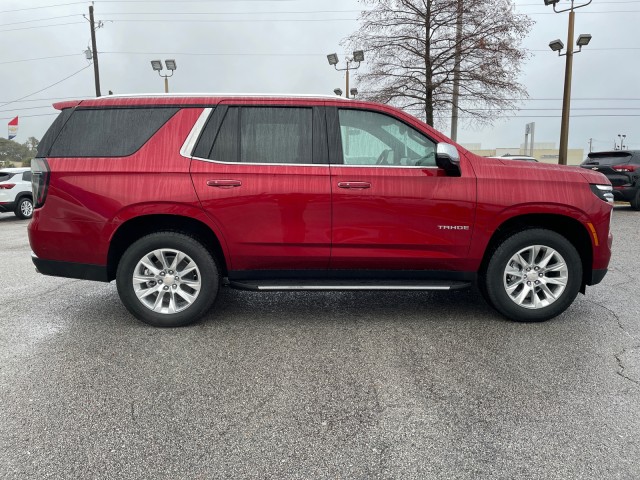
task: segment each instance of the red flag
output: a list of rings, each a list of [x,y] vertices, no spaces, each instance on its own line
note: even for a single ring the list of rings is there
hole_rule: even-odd
[[[18,116],[15,117],[15,118],[8,122],[8,139],[10,140],[14,138],[17,134],[18,130]]]

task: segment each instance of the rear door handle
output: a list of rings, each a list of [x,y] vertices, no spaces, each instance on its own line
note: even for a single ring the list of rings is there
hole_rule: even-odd
[[[229,188],[238,187],[242,185],[242,182],[239,180],[208,180],[207,182],[207,186],[222,188]]]
[[[350,189],[367,189],[371,187],[371,185],[369,182],[357,181],[349,181],[345,182],[338,182],[338,186],[339,188]]]

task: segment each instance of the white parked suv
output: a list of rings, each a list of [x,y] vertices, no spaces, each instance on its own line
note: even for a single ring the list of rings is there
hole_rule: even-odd
[[[14,212],[17,217],[21,219],[28,219],[32,217],[33,212],[32,185],[31,181],[32,175],[30,168],[6,168],[0,170],[0,212]]]

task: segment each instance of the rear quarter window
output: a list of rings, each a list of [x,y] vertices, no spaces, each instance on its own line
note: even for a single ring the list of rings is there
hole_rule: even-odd
[[[114,108],[110,109],[76,109],[61,129],[47,156],[52,157],[121,157],[131,155],[139,149],[177,112],[179,108]]]

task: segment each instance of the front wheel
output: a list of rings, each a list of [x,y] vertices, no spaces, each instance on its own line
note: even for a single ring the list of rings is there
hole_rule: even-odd
[[[176,327],[188,325],[194,322],[207,312],[214,302],[219,288],[219,275],[216,262],[207,249],[197,240],[185,234],[173,232],[158,232],[146,236],[133,243],[125,252],[118,265],[116,279],[119,296],[127,309],[140,320],[151,325],[161,327]]]
[[[485,275],[481,276],[489,301],[495,309],[510,319],[523,322],[535,322],[548,320],[565,311],[571,304],[577,295],[582,281],[582,262],[576,249],[565,237],[553,231],[542,229],[531,229],[519,232],[507,238],[494,252],[489,261]]]

